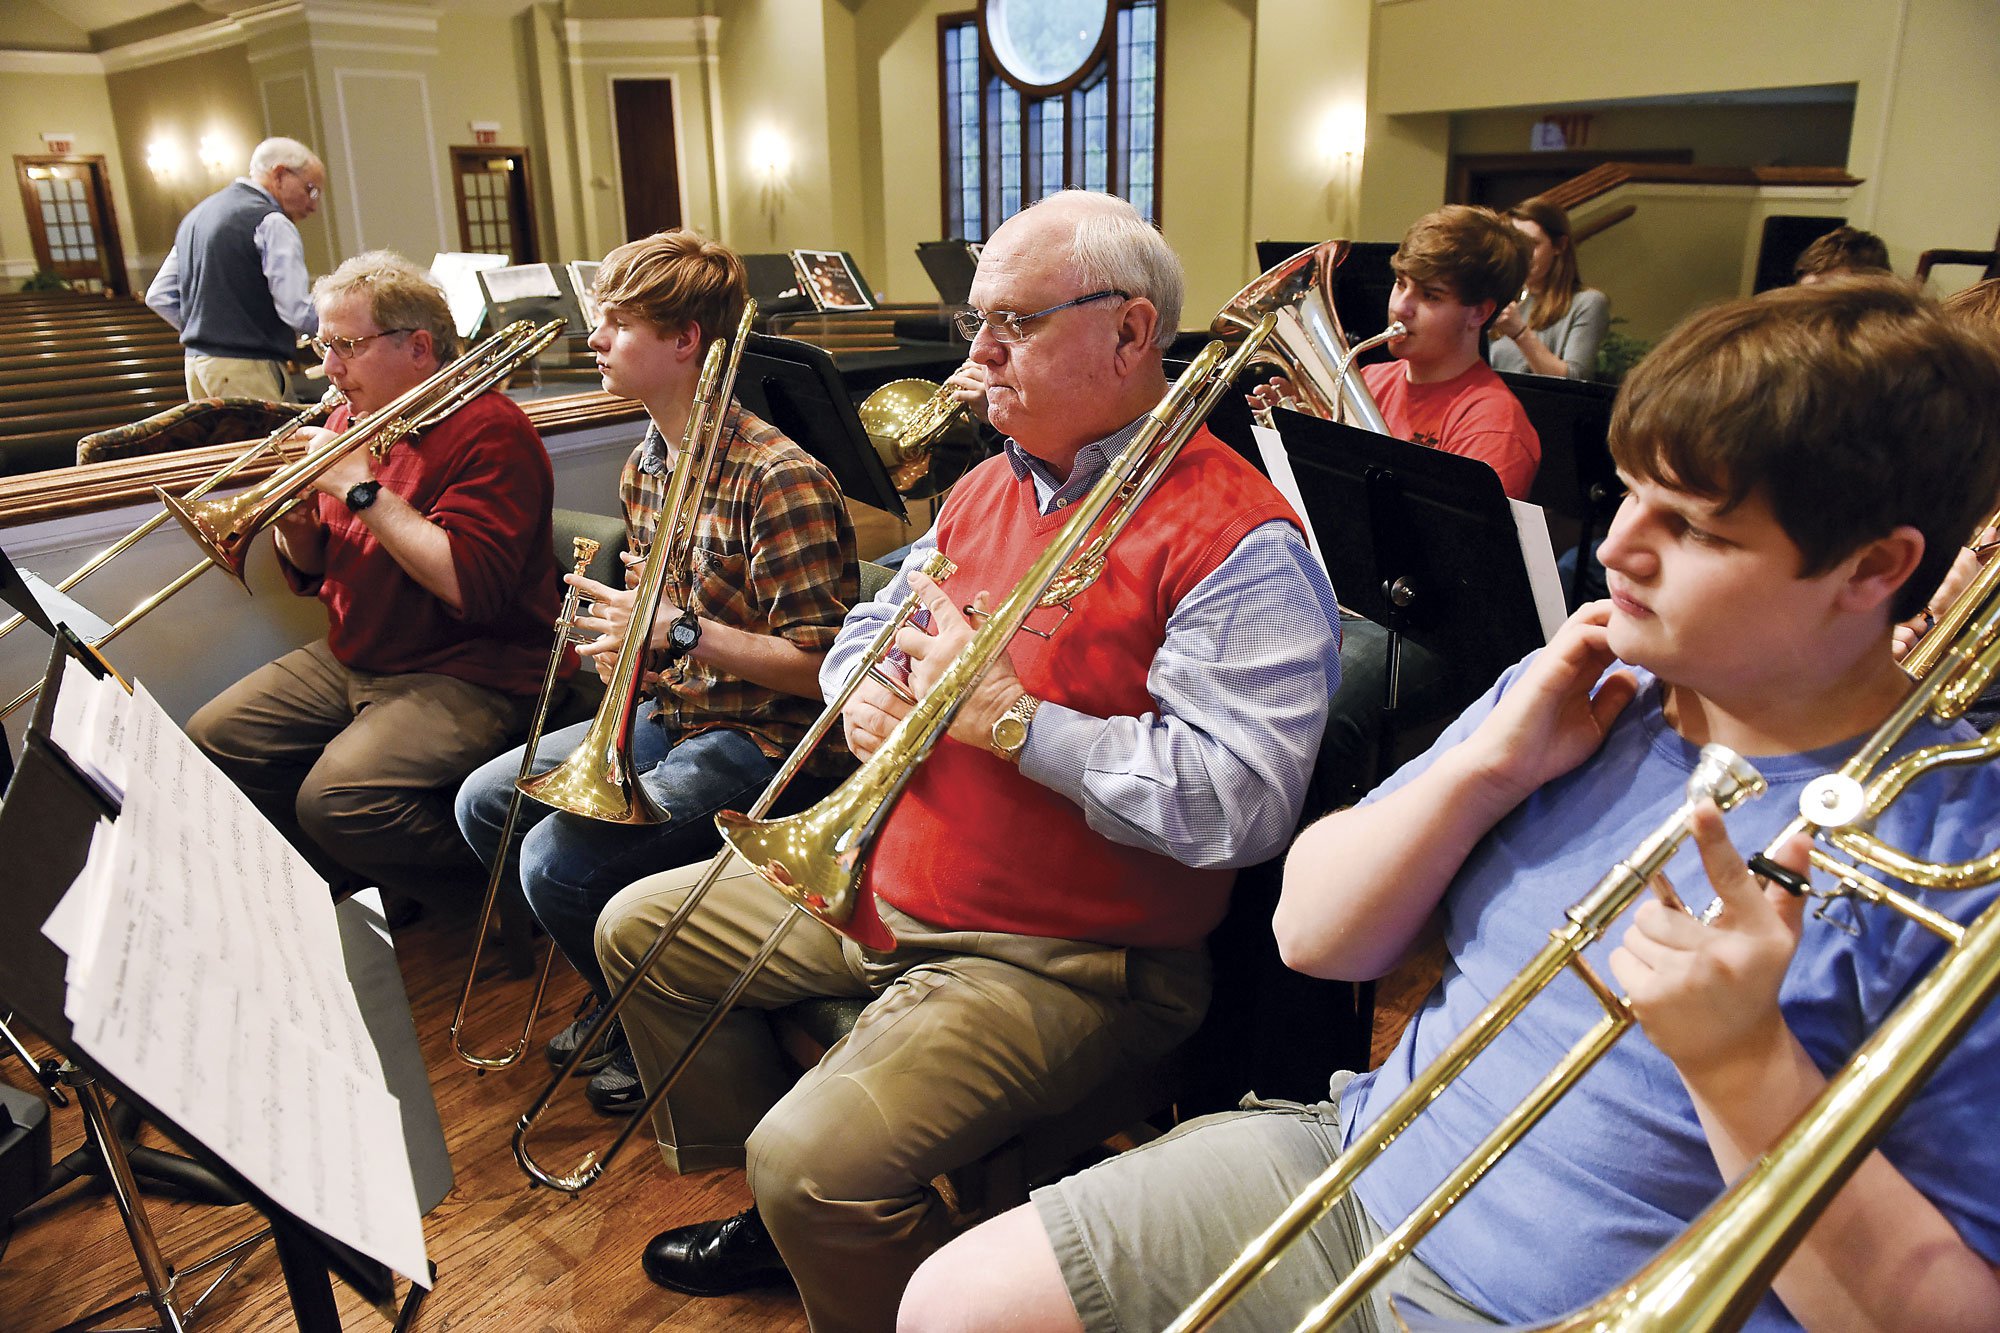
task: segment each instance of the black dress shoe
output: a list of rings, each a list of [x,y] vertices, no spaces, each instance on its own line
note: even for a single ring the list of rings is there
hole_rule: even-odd
[[[790,1274],[754,1207],[736,1216],[681,1227],[656,1235],[643,1252],[642,1267],[652,1281],[673,1290],[698,1297],[723,1296],[753,1287],[790,1282]]]

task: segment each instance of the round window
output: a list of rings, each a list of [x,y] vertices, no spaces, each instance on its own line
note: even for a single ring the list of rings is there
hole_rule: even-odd
[[[1111,7],[1115,0],[983,0],[982,25],[992,56],[1011,80],[1028,92],[1047,92],[1067,84],[1095,60],[1101,51],[1111,26]]]

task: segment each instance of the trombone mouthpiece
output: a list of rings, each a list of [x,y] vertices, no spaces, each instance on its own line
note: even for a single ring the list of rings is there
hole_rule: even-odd
[[[1687,796],[1691,802],[1708,795],[1725,812],[1746,800],[1761,794],[1766,788],[1766,781],[1755,767],[1729,748],[1714,743],[1703,746],[1696,766],[1687,783]]]

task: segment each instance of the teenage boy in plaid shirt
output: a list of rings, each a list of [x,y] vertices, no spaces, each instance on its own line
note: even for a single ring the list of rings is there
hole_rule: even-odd
[[[722,455],[699,503],[689,568],[670,569],[650,639],[646,697],[634,729],[633,760],[647,791],[672,817],[660,825],[618,826],[524,802],[510,859],[531,909],[594,992],[577,1019],[546,1047],[552,1065],[566,1061],[609,991],[593,950],[593,926],[605,901],[646,873],[703,859],[719,844],[711,815],[753,800],[820,710],[817,670],[859,588],[854,536],[834,476],[773,427],[732,403],[725,419]],[[626,519],[628,586],[651,543],[708,344],[736,327],[746,296],[745,269],[735,252],[681,228],[622,245],[607,256],[594,283],[602,314],[589,341],[606,392],[643,402],[652,424],[624,467],[619,489]],[[457,798],[457,821],[473,848],[491,863],[520,762],[516,749],[469,775]],[[627,632],[634,593],[570,574],[590,608],[577,624],[598,637],[577,652],[607,677]],[[635,1107],[642,1093],[622,1035],[614,1030],[586,1060],[592,1105],[614,1114]],[[546,736],[538,749],[538,768],[559,764],[584,736],[588,721]],[[842,763],[841,751],[821,749],[813,764],[823,770]]]

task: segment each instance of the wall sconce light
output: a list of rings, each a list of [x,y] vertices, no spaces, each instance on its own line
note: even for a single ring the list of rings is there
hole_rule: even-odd
[[[157,179],[163,180],[180,175],[184,164],[184,153],[178,141],[164,136],[149,143],[146,148],[146,162],[149,172]]]
[[[788,173],[791,161],[791,148],[784,135],[774,128],[767,127],[758,130],[752,135],[749,146],[749,159],[752,170],[767,182],[774,185]]]
[[[233,168],[236,157],[232,147],[224,136],[214,133],[203,135],[198,144],[198,158],[204,169],[211,174],[226,174]]]
[[[1350,166],[1365,150],[1367,128],[1365,107],[1351,104],[1332,108],[1324,117],[1320,125],[1319,146],[1323,163],[1329,167]]]

